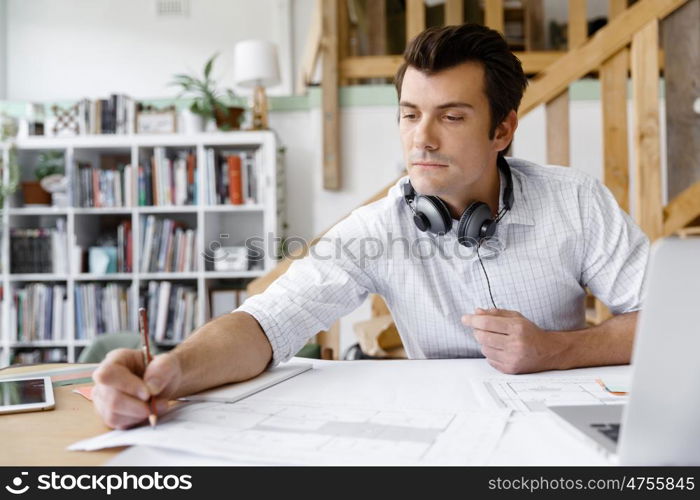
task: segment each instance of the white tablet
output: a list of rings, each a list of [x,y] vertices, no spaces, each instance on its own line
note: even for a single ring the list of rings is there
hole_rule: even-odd
[[[55,405],[51,379],[48,377],[22,377],[0,380],[0,414],[44,410],[48,410],[53,409]]]

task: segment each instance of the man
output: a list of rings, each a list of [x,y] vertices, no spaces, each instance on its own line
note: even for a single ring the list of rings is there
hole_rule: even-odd
[[[498,33],[482,26],[466,25],[425,30],[407,48],[395,81],[399,97],[399,126],[413,197],[402,179],[383,200],[357,210],[333,228],[305,259],[299,260],[263,294],[252,297],[235,311],[207,323],[171,352],[157,357],[144,373],[140,352],[125,349],[111,353],[95,373],[94,397],[97,409],[107,424],[121,429],[147,419],[147,397],[154,395],[161,410],[171,398],[255,376],[268,366],[291,358],[307,339],[362,303],[369,293],[381,293],[391,310],[410,358],[485,357],[493,367],[508,374],[629,362],[648,250],[648,240],[599,182],[573,169],[539,166],[510,158],[504,166],[500,155],[512,141],[517,125],[517,109],[527,83],[520,64]],[[460,219],[469,218],[472,202],[483,202],[488,216],[500,218],[484,232],[496,245],[476,243],[465,247]],[[585,286],[608,305],[616,316],[596,327],[585,328],[584,306]],[[420,204],[431,201],[443,208],[431,222],[444,225],[444,231],[427,228],[430,217],[420,216]]]

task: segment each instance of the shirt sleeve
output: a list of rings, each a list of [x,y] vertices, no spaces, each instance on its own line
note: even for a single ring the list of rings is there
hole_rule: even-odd
[[[641,308],[643,289],[649,252],[649,239],[626,212],[622,210],[610,191],[598,180],[591,180],[588,192],[582,205],[583,215],[584,253],[581,280],[582,285],[588,287],[595,296],[608,306],[614,315],[636,311]]]
[[[294,356],[312,336],[328,328],[338,319],[358,307],[368,296],[376,290],[373,272],[376,266],[368,245],[373,242],[366,224],[354,213],[336,225],[315,245],[310,248],[307,256],[293,262],[287,271],[270,285],[263,293],[250,297],[236,310],[251,314],[259,323],[270,342],[273,352],[273,366]]]

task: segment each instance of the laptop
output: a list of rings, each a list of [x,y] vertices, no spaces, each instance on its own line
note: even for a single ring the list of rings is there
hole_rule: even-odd
[[[552,406],[548,407],[569,429],[574,429],[613,461],[626,465],[700,465],[700,391],[697,386],[700,379],[700,238],[681,239],[673,237],[661,240],[652,246],[643,307],[638,321],[632,358],[632,375],[627,405]]]

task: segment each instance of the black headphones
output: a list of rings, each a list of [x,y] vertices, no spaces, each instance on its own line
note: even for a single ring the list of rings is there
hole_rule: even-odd
[[[470,204],[460,216],[457,232],[457,237],[460,244],[469,247],[479,243],[482,239],[491,237],[495,233],[496,225],[512,206],[514,198],[511,170],[505,158],[499,153],[497,159],[497,166],[506,179],[503,198],[504,209],[493,219],[489,206],[485,202],[477,201]],[[415,192],[410,180],[402,185],[404,200],[414,214],[413,219],[416,226],[419,230],[442,235],[451,230],[452,226],[452,218],[448,209],[444,202],[438,196],[422,195]]]

